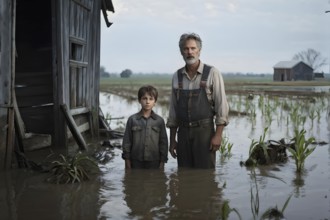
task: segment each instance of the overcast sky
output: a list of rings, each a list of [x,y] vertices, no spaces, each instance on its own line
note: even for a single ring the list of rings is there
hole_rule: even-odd
[[[112,0],[116,13],[108,12],[108,18],[114,24],[107,28],[101,16],[101,66],[105,67],[107,72],[114,73],[119,73],[125,69],[130,69],[135,73],[172,73],[184,64],[178,45],[180,34],[187,32],[195,32],[201,36],[203,43],[201,54],[202,61],[216,67],[222,72],[237,72],[272,73],[274,65],[280,61],[289,61],[297,53],[311,48],[320,52],[329,62],[330,52],[330,13],[325,13],[326,10],[330,10],[330,0]],[[329,64],[319,71],[329,72]]]

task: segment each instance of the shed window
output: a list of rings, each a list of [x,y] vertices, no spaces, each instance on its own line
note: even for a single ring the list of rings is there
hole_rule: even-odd
[[[78,61],[82,61],[83,47],[83,45],[75,44],[77,43],[71,43],[70,59],[73,60]]]
[[[70,37],[70,60],[78,61],[82,62],[84,57],[85,48],[86,44],[85,40],[74,37]]]
[[[87,70],[88,62],[86,62],[86,53],[85,55],[86,47],[86,41],[82,39],[76,37],[70,36],[70,48],[69,53],[70,65],[70,108],[72,109],[74,108],[85,107],[86,105],[87,87],[88,83]]]

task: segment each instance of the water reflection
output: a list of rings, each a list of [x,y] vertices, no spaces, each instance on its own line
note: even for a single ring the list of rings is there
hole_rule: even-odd
[[[123,189],[124,199],[127,205],[130,210],[128,214],[129,218],[148,219],[163,218],[165,213],[163,213],[164,209],[168,204],[167,199],[167,177],[163,171],[155,170],[131,170],[126,172],[123,181]]]
[[[0,173],[0,219],[12,220],[21,219],[47,219],[52,220],[65,219],[69,220],[74,219],[95,219],[98,214],[99,207],[98,200],[98,196],[97,192],[99,188],[99,182],[95,179],[89,182],[78,184],[68,184],[58,185],[45,183],[44,179],[46,178],[46,174],[39,174],[26,170],[18,170],[14,172],[4,172]]]
[[[123,171],[123,175],[117,176],[117,174],[113,175],[115,171],[113,170],[103,175],[108,179],[100,192],[101,192],[101,200],[105,202],[101,208],[101,219],[178,219],[219,219],[221,213],[222,195],[222,189],[218,186],[220,185],[216,179],[214,170],[188,170],[167,169],[166,171],[152,170],[137,170]],[[112,179],[116,176],[123,179]],[[121,185],[117,183],[121,181]]]
[[[222,201],[221,190],[218,185],[219,185],[215,180],[214,171],[210,170],[194,170],[184,169],[170,175],[169,189],[170,195],[170,203],[169,203],[171,210],[170,214],[169,219],[219,219],[221,212],[221,203]]]

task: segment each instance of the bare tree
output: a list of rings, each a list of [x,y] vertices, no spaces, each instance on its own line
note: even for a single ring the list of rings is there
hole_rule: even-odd
[[[327,59],[322,56],[321,53],[313,49],[310,49],[310,48],[305,51],[302,51],[294,55],[293,60],[303,61],[304,62],[313,68],[314,72],[320,68],[326,65],[327,65]]]

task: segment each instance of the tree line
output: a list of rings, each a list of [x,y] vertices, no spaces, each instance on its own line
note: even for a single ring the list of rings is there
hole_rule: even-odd
[[[313,68],[314,72],[318,71],[320,68],[328,64],[327,59],[319,52],[314,49],[309,48],[309,49],[296,53],[291,60],[302,61],[308,65],[312,68]],[[119,74],[121,78],[129,78],[133,73],[134,72],[130,69],[125,69]],[[100,75],[102,78],[106,78],[117,74],[111,74],[105,70],[105,67],[101,66],[100,69]]]

